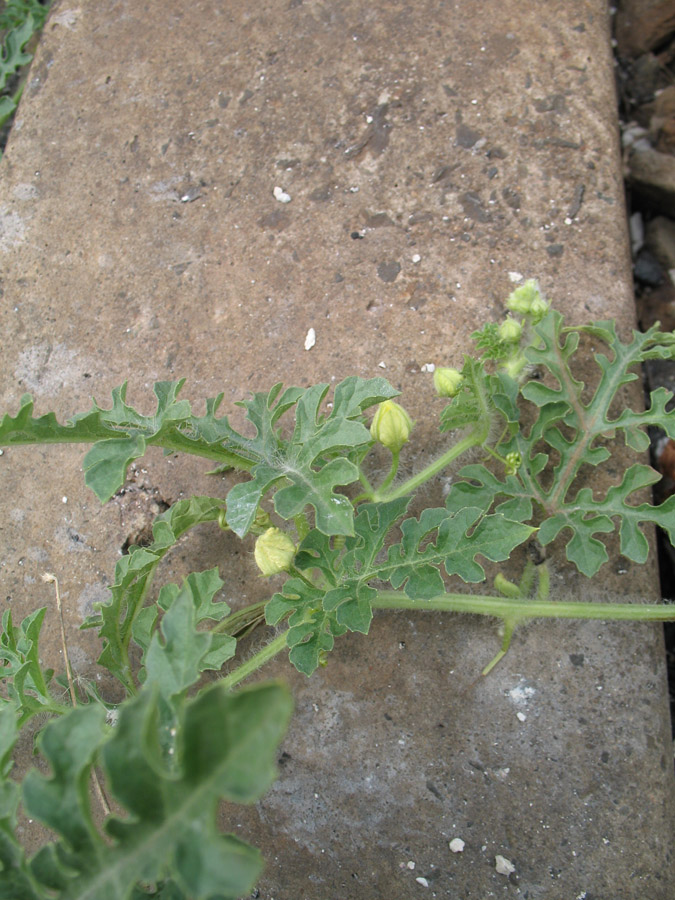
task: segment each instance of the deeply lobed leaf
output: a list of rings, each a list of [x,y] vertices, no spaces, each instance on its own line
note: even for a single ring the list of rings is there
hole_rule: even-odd
[[[163,762],[158,742],[159,700],[156,690],[145,690],[122,706],[118,724],[111,736],[104,723],[104,711],[96,705],[78,708],[45,728],[39,744],[52,770],[48,779],[33,769],[24,781],[24,802],[28,812],[56,831],[59,840],[46,846],[31,860],[29,872],[19,864],[13,867],[15,883],[23,873],[28,884],[36,882],[59,893],[61,900],[125,900],[146,895],[139,892],[139,884],[162,883],[170,870],[173,877],[154,895],[167,898],[189,897],[193,900],[235,900],[249,891],[262,866],[259,852],[232,835],[222,835],[215,826],[215,812],[220,797],[245,804],[257,801],[274,777],[276,751],[292,710],[287,688],[269,682],[232,695],[216,684],[185,705],[179,725],[182,739],[174,768],[169,772]],[[107,839],[94,827],[89,804],[88,777],[99,751],[109,790],[129,815],[124,819],[113,817],[106,822]],[[15,896],[33,899],[35,894],[24,892]],[[0,829],[0,855],[3,848]]]
[[[521,389],[522,396],[536,408],[537,414],[528,432],[512,430],[499,449],[503,455],[511,453],[523,462],[516,472],[500,478],[481,465],[466,466],[459,473],[461,480],[452,485],[447,501],[448,508],[457,511],[473,503],[486,514],[497,503],[495,511],[524,522],[531,518],[534,501],[544,513],[538,538],[548,544],[564,529],[572,531],[567,543],[567,556],[585,575],[594,575],[607,559],[606,547],[595,535],[612,532],[618,520],[622,554],[639,563],[646,559],[647,543],[639,526],[644,522],[656,522],[671,535],[675,535],[675,508],[668,501],[656,508],[647,504],[631,505],[633,492],[654,483],[660,477],[646,466],[631,466],[620,484],[609,488],[604,498],[594,500],[591,491],[578,482],[583,466],[598,466],[612,459],[615,432],[623,432],[626,445],[643,452],[649,444],[646,426],[658,426],[669,436],[675,436],[675,413],[669,409],[673,395],[661,387],[652,393],[647,411],[622,410],[618,416],[612,412],[620,389],[637,378],[634,368],[649,358],[672,358],[675,352],[675,336],[661,333],[656,325],[644,333],[634,332],[625,343],[617,336],[615,322],[599,322],[579,329],[564,328],[561,314],[551,310],[535,328],[536,342],[524,351],[529,362],[550,375],[549,384],[537,379],[528,380]],[[595,353],[600,376],[589,400],[584,401],[584,384],[574,376],[572,366],[582,332],[607,345],[608,353]],[[551,470],[548,464],[553,457],[556,461]]]
[[[398,394],[383,378],[365,380],[352,376],[335,387],[333,407],[327,415],[321,412],[328,390],[328,384],[318,384],[306,390],[289,389],[279,397],[281,386],[277,384],[268,394],[256,394],[242,405],[247,409],[247,418],[255,427],[256,437],[246,438],[233,431],[229,434],[230,441],[255,460],[251,481],[232,487],[227,498],[227,521],[235,533],[243,537],[250,529],[263,496],[274,487],[278,488],[274,497],[275,511],[285,520],[291,519],[309,507],[313,508],[317,529],[328,535],[353,535],[353,507],[348,498],[334,489],[358,481],[359,473],[356,463],[361,451],[371,443],[371,436],[362,421],[363,410]],[[295,405],[295,424],[290,440],[283,439],[277,426],[280,415]]]
[[[153,525],[153,542],[148,548],[134,547],[118,561],[115,570],[115,580],[110,590],[110,603],[100,605],[100,611],[86,620],[83,627],[99,627],[99,634],[105,644],[98,662],[127,684],[131,676],[129,668],[128,647],[133,634],[137,639],[142,649],[146,651],[156,616],[152,608],[148,614],[141,612],[149,586],[157,566],[168,551],[188,530],[198,524],[217,520],[222,510],[222,501],[216,498],[195,496],[175,503],[167,510],[158,516]]]

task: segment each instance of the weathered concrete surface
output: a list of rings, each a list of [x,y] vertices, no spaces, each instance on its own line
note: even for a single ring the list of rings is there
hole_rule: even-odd
[[[95,4],[57,3],[38,53],[0,176],[0,245],[3,286],[0,408],[16,409],[22,391],[35,393],[39,410],[72,414],[129,377],[129,399],[147,409],[153,380],[187,376],[186,395],[196,399],[225,390],[226,404],[281,379],[294,383],[386,374],[402,391],[422,437],[404,464],[416,470],[439,444],[433,419],[437,411],[424,363],[458,362],[472,328],[499,313],[512,270],[537,277],[561,310],[578,319],[615,316],[628,329],[633,315],[605,0],[561,0],[541,5],[509,0],[364,4],[347,0],[240,3],[102,0]],[[298,711],[284,749],[280,780],[260,806],[222,824],[261,844],[268,861],[259,896],[279,900],[434,896],[482,900],[493,897],[667,900],[672,894],[673,779],[660,630],[629,626],[533,625],[517,636],[513,650],[487,680],[475,679],[496,648],[490,623],[441,616],[377,616],[370,638],[344,637],[326,669],[307,682],[281,663],[270,670],[293,683]],[[152,456],[138,469],[129,490],[102,509],[82,485],[78,449],[12,450],[0,459],[5,514],[0,525],[2,590],[17,615],[51,599],[38,577],[48,569],[62,579],[74,665],[84,674],[94,672],[94,635],[76,631],[83,614],[104,592],[124,541],[147,525],[156,505],[189,491],[214,492],[220,488],[200,464]],[[264,595],[247,557],[228,536],[200,530],[167,561],[164,578],[221,562],[233,606]],[[638,568],[615,556],[598,583],[609,593],[652,598],[658,589],[654,567]],[[591,589],[557,554],[553,558],[555,589],[586,597]],[[59,662],[56,620],[53,614],[44,658]],[[517,872],[508,878],[495,872],[496,853],[512,860]],[[455,835],[466,841],[464,853],[453,855],[447,844]],[[314,350],[302,349],[308,328],[317,330]],[[223,563],[233,551],[239,554],[230,576]],[[275,186],[292,197],[285,205],[274,198]]]

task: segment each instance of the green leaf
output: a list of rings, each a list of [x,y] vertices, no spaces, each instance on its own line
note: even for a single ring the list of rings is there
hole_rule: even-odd
[[[406,512],[410,501],[410,497],[405,497],[383,503],[371,503],[362,505],[355,520],[355,536],[346,539],[344,556],[340,568],[340,582],[334,589],[327,592],[323,601],[323,607],[328,612],[336,611],[336,622],[351,631],[367,634],[372,620],[372,603],[377,591],[367,583],[381,575],[377,560],[387,537]],[[304,559],[296,557],[296,563],[301,567]],[[333,571],[337,568],[333,561]]]
[[[534,329],[535,342],[524,351],[528,362],[547,375],[524,383],[521,396],[532,405],[534,415],[526,414],[522,418],[533,421],[528,431],[515,429],[517,418],[508,412],[513,402],[509,384],[505,383],[503,392],[509,402],[494,401],[509,423],[509,432],[498,450],[502,456],[512,453],[523,460],[516,473],[501,478],[479,465],[465,466],[448,493],[447,508],[457,512],[472,504],[486,513],[492,511],[523,522],[531,519],[534,502],[544,513],[538,538],[547,544],[566,529],[567,555],[585,575],[594,575],[607,559],[607,551],[597,535],[612,532],[618,522],[622,554],[643,563],[649,548],[639,525],[652,521],[675,536],[675,510],[669,501],[656,508],[646,504],[631,506],[633,492],[653,484],[660,477],[647,467],[634,466],[626,472],[620,485],[611,486],[603,499],[593,500],[591,489],[584,486],[585,467],[612,466],[616,432],[623,432],[626,445],[637,451],[644,451],[649,443],[646,426],[655,426],[675,438],[675,413],[669,410],[673,395],[661,387],[652,393],[647,411],[637,411],[625,407],[618,415],[614,412],[620,390],[637,378],[636,367],[648,359],[671,359],[675,354],[675,335],[659,333],[657,325],[642,333],[634,331],[628,341],[621,340],[612,321],[594,323],[582,328],[564,328],[561,314],[551,310]],[[582,333],[607,346],[607,353],[595,353],[599,376],[597,384],[589,394],[574,374],[573,366]],[[494,398],[497,385],[486,380],[486,388]]]
[[[25,46],[38,28],[33,20],[32,15],[28,14],[24,21],[11,30],[5,37],[0,58],[0,91],[6,88],[8,79],[19,69],[32,61],[32,54],[23,52]]]
[[[249,890],[261,867],[259,853],[234,837],[216,832],[214,820],[218,797],[248,804],[259,798],[274,777],[274,754],[290,715],[290,700],[286,691],[277,685],[265,685],[231,695],[216,685],[188,706],[180,731],[184,736],[179,777],[168,778],[157,771],[157,754],[149,737],[152,733],[152,708],[139,703],[125,719],[121,718],[115,738],[105,747],[104,760],[114,795],[132,813],[135,820],[111,820],[107,829],[119,845],[114,868],[128,877],[128,867],[136,868],[136,879],[153,882],[164,870],[169,858],[178,883],[193,900],[214,897],[236,898]],[[158,846],[157,831],[161,835],[162,847]]]
[[[24,851],[17,839],[17,825],[16,816],[19,799],[19,788],[17,783],[4,779],[0,784],[0,900],[42,900],[37,892],[27,864],[24,857]],[[10,707],[0,710],[0,737],[5,738],[10,730],[14,729],[14,738],[16,738],[16,726],[15,717]]]
[[[198,681],[201,671],[200,664],[203,656],[209,651],[211,644],[211,635],[207,632],[197,632],[194,604],[191,597],[187,591],[181,591],[162,620],[160,628],[162,639],[157,631],[153,636],[145,658],[145,665],[148,683],[156,683],[164,697],[169,698],[181,693]]]
[[[419,519],[410,518],[401,523],[402,541],[389,549],[386,565],[381,567],[380,576],[388,578],[395,589],[405,585],[405,591],[413,599],[429,599],[443,592],[444,586],[438,567],[442,564],[448,575],[457,575],[470,584],[485,580],[485,572],[476,559],[477,555],[492,561],[502,561],[509,558],[514,548],[528,539],[536,529],[518,522],[510,520],[499,514],[484,516],[479,508],[465,508],[453,513],[441,508],[431,509],[424,510]]]
[[[224,465],[231,465],[247,470],[252,466],[250,460],[239,452],[239,445],[227,446],[227,437],[232,433],[226,418],[216,419],[216,413],[223,395],[206,401],[207,415],[200,417],[192,416],[189,402],[177,398],[185,381],[155,383],[153,390],[156,400],[156,411],[147,417],[126,404],[126,384],[113,390],[111,409],[103,409],[95,403],[88,412],[77,414],[64,425],[59,424],[53,413],[33,418],[33,401],[29,394],[23,395],[17,416],[4,415],[0,423],[0,447],[24,444],[67,443],[93,443],[94,447],[85,458],[85,480],[102,502],[107,501],[124,483],[128,463],[143,454],[148,446],[157,445],[170,452],[181,451],[204,456]]]
[[[3,614],[0,638],[0,659],[4,664],[0,669],[0,680],[5,683],[8,697],[15,709],[20,727],[34,715],[40,713],[54,711],[56,707],[49,690],[53,675],[53,670],[43,670],[40,662],[39,647],[39,638],[46,611],[46,607],[34,611],[23,620],[18,628],[13,625],[11,612],[8,608]]]
[[[128,686],[131,678],[128,648],[132,637],[137,637],[139,645],[146,652],[150,638],[150,631],[156,620],[151,613],[144,613],[136,624],[157,566],[172,546],[192,527],[201,523],[217,520],[222,510],[222,500],[208,497],[193,497],[177,502],[157,517],[153,525],[153,542],[148,548],[134,548],[119,560],[115,569],[115,581],[110,590],[111,594],[110,603],[100,605],[99,613],[86,620],[83,627],[99,627],[99,634],[105,644],[98,662]],[[219,604],[211,605],[211,599],[204,598],[204,611],[218,615],[224,611]]]
[[[320,664],[324,655],[333,649],[335,636],[345,633],[346,628],[338,623],[334,613],[325,611],[322,604],[324,592],[320,589],[299,578],[290,578],[284,584],[281,592],[275,593],[265,606],[266,621],[273,626],[290,614],[287,636],[287,643],[290,649],[289,661],[301,672],[309,676]]]
[[[37,32],[42,27],[49,11],[50,6],[50,2],[46,2],[44,5],[38,0],[6,0],[4,7],[0,13],[0,30],[7,31],[20,25],[25,22],[28,16],[32,16],[34,28]]]
[[[110,410],[96,405],[61,425],[52,413],[35,418],[31,396],[24,394],[17,416],[5,415],[0,422],[0,445],[85,442],[95,444],[85,458],[85,480],[103,503],[123,485],[129,463],[143,455],[148,446],[157,445],[169,452],[183,451],[213,459],[221,468],[230,465],[253,473],[253,481],[233,487],[227,499],[228,523],[239,536],[248,533],[263,495],[276,485],[280,488],[275,497],[276,511],[286,519],[311,506],[315,511],[317,526],[328,534],[353,534],[353,510],[350,501],[334,489],[358,480],[357,463],[372,440],[361,418],[366,408],[398,394],[383,378],[365,379],[350,377],[336,387],[332,409],[326,415],[321,409],[329,386],[317,385],[308,389],[275,387],[266,394],[256,394],[243,404],[256,433],[252,438],[231,428],[227,417],[216,417],[223,395],[206,400],[206,415],[193,417],[189,403],[178,398],[184,381],[155,383],[156,411],[147,417],[126,403],[126,384],[113,390]],[[289,441],[281,437],[279,419],[295,406],[295,428]]]
[[[106,737],[104,728],[105,710],[97,704],[75,708],[46,727],[38,737],[38,747],[50,764],[52,775],[48,779],[32,768],[23,781],[23,801],[28,814],[35,817],[62,836],[65,857],[81,857],[88,871],[96,871],[101,840],[96,836],[91,816],[88,777],[93,758]]]
[[[657,482],[661,476],[648,466],[635,464],[626,471],[620,485],[615,485],[609,488],[604,498],[595,501],[590,488],[584,488],[579,491],[573,501],[558,514],[547,519],[540,528],[539,539],[544,544],[548,544],[566,527],[574,534],[567,544],[566,554],[569,560],[575,563],[581,572],[589,577],[595,575],[608,556],[604,545],[593,536],[598,533],[611,533],[614,529],[612,517],[620,518],[620,550],[623,555],[638,563],[644,563],[648,558],[649,545],[640,527],[642,523],[651,522],[662,527],[668,534],[672,544],[675,540],[675,495],[657,507],[645,502],[635,506],[629,503],[632,494]]]
[[[225,661],[235,654],[236,638],[223,634],[213,634],[209,631],[198,631],[197,626],[200,621],[227,614],[229,608],[225,603],[213,604],[213,597],[223,584],[216,568],[205,572],[190,574],[180,589],[175,585],[166,586],[160,593],[166,595],[168,588],[173,596],[167,611],[161,620],[160,633],[154,632],[145,657],[147,683],[156,683],[163,697],[168,700],[184,692],[197,682],[205,669],[220,668]]]
[[[27,811],[58,833],[58,840],[42,849],[31,861],[32,876],[47,887],[58,890],[61,900],[126,900],[147,895],[139,891],[141,884],[160,883],[154,896],[172,900],[183,897],[193,900],[235,900],[249,891],[262,866],[259,853],[234,836],[219,833],[214,822],[219,799],[249,804],[259,798],[275,777],[274,760],[292,709],[288,691],[279,685],[267,683],[232,694],[216,684],[185,705],[178,725],[182,740],[171,772],[163,763],[158,741],[159,699],[155,691],[147,689],[122,706],[118,723],[111,737],[106,731],[100,706],[81,707],[46,727],[40,745],[53,771],[49,779],[33,770],[24,781],[24,800]],[[113,817],[106,821],[107,839],[98,832],[92,820],[87,787],[92,764],[101,745],[101,761],[109,791],[128,813],[125,819]],[[169,870],[173,879],[164,881]]]
[[[353,508],[351,502],[334,488],[354,483],[360,476],[355,462],[361,450],[371,444],[371,437],[361,418],[365,408],[397,395],[396,391],[382,378],[366,380],[350,377],[335,388],[333,407],[328,415],[321,412],[329,386],[321,383],[306,390],[290,388],[280,396],[281,385],[277,385],[267,394],[258,393],[242,404],[247,410],[247,419],[253,424],[256,434],[251,439],[230,430],[227,440],[256,461],[251,471],[252,481],[233,486],[227,497],[227,521],[233,531],[241,537],[250,529],[263,496],[275,486],[274,506],[277,513],[287,521],[311,506],[314,510],[317,529],[328,535],[353,535]],[[291,439],[283,439],[277,424],[282,414],[295,406],[295,423]]]

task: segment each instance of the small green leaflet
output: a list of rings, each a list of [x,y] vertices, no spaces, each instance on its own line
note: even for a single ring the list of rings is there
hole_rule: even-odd
[[[334,614],[328,613],[323,609],[322,602],[324,592],[300,578],[290,578],[284,584],[281,592],[275,593],[265,606],[265,616],[268,624],[275,625],[290,614],[288,622],[287,643],[290,649],[289,658],[292,664],[301,672],[309,676],[319,665],[324,654],[333,649],[334,637],[345,633],[347,628],[338,624]]]
[[[217,619],[229,614],[229,607],[223,603],[213,604],[212,598],[223,585],[216,568],[202,573],[192,573],[185,581],[181,588],[173,584],[165,586],[160,593],[157,604],[168,609],[162,618],[159,631],[155,630],[151,638],[144,657],[147,683],[156,683],[162,695],[168,700],[183,694],[198,681],[205,669],[220,669],[226,661],[234,656],[237,640],[229,635],[214,633],[209,630],[197,630],[197,625],[206,619]]]

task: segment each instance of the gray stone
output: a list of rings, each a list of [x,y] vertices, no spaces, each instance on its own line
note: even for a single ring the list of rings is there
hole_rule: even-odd
[[[667,215],[675,209],[675,156],[658,152],[651,149],[634,150],[630,155],[628,163],[629,169],[628,181],[630,188],[640,203],[647,206],[655,212]]]
[[[403,455],[404,471],[418,470],[444,445],[435,423],[440,408],[423,363],[460,364],[472,330],[501,313],[512,270],[539,277],[544,290],[572,321],[613,318],[629,334],[634,314],[605,0],[570,0],[555,7],[510,0],[365,4],[352,0],[318,4],[102,0],[94,4],[56,7],[40,45],[0,173],[3,293],[0,409],[15,410],[27,386],[36,394],[37,411],[72,415],[129,378],[129,401],[148,411],[152,381],[187,376],[184,396],[195,400],[224,391],[222,411],[239,416],[235,400],[280,381],[302,384],[387,373],[416,422],[417,439]],[[620,624],[533,624],[517,633],[511,652],[486,679],[478,675],[500,643],[492,623],[461,617],[404,613],[376,616],[369,636],[343,636],[325,669],[307,681],[280,659],[262,675],[288,679],[296,697],[296,714],[283,748],[280,779],[255,808],[221,808],[221,825],[260,845],[269,864],[258,888],[262,900],[367,900],[390,898],[582,897],[666,900],[672,895],[673,773],[661,629]],[[17,618],[38,604],[50,605],[42,657],[61,667],[57,621],[42,571],[60,576],[68,635],[82,675],[94,675],[98,646],[92,631],[79,632],[82,614],[108,584],[122,547],[148,523],[154,507],[192,492],[223,494],[231,482],[206,474],[210,464],[150,454],[133,470],[127,491],[102,508],[82,484],[80,448],[33,448],[9,450],[0,458],[0,476],[7,515],[0,518],[1,586]],[[251,548],[216,528],[199,530],[166,559],[157,584],[219,564],[234,608],[268,596],[251,563]],[[560,548],[551,557],[554,596],[658,597],[657,569],[628,565],[614,546],[598,587],[574,573]],[[454,148],[456,113],[486,139],[485,150]],[[565,255],[550,258],[544,234],[552,227],[565,234]],[[376,273],[381,260],[400,261],[398,279],[385,287]],[[586,184],[583,206],[572,224],[564,221],[577,184]],[[538,114],[533,100],[564,95],[564,109]],[[502,185],[519,189],[520,212],[503,201]],[[21,821],[33,848],[45,837],[34,822]],[[426,503],[442,503],[443,477],[424,494]],[[364,228],[366,217],[382,213],[394,226]],[[496,855],[516,866],[509,877],[495,871]],[[490,183],[485,162],[499,158],[499,178]],[[316,347],[303,350],[309,327],[316,331]],[[448,849],[455,836],[466,842],[462,854]],[[439,166],[449,166],[448,177],[433,183]],[[180,202],[196,186],[200,197]],[[281,205],[275,186],[291,199]]]
[[[675,221],[659,215],[648,223],[645,230],[645,246],[654,256],[665,270],[675,269]]]
[[[664,273],[660,263],[654,255],[645,249],[640,252],[636,259],[634,267],[634,275],[637,281],[649,286],[656,287],[663,281]]]
[[[675,11],[671,0],[618,0],[615,33],[619,54],[626,56],[632,56],[659,47],[675,30]]]

